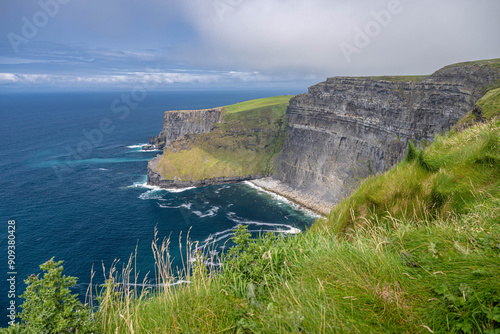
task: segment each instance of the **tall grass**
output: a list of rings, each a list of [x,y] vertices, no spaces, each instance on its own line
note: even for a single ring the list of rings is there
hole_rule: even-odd
[[[115,268],[108,270],[108,280],[99,300],[100,304],[96,317],[103,333],[489,333],[500,333],[500,121],[494,120],[459,132],[440,137],[425,150],[410,146],[406,159],[390,171],[365,181],[357,191],[334,209],[327,220],[315,224],[310,231],[294,236],[263,235],[253,240],[243,226],[238,228],[233,239],[236,245],[222,257],[223,267],[215,266],[208,250],[197,250],[195,244],[187,242],[184,247],[183,270],[173,273],[168,252],[169,240],[158,241],[156,236],[152,246],[156,262],[155,281],[158,287],[149,287],[144,283],[139,291],[132,268],[134,260],[130,260],[119,276]]]

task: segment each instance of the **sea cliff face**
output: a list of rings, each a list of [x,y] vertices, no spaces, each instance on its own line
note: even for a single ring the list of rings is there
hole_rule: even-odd
[[[437,134],[447,131],[472,109],[477,100],[484,94],[485,87],[500,80],[500,68],[469,64],[448,66],[426,78],[414,81],[384,80],[369,78],[351,78],[343,77],[331,78],[310,88],[307,94],[299,95],[292,99],[287,110],[287,134],[282,152],[276,162],[275,178],[294,188],[315,196],[321,201],[334,204],[352,192],[362,178],[385,171],[404,157],[410,140],[417,144],[432,141]]]
[[[284,117],[290,96],[249,101],[249,106],[234,105],[216,109],[185,111],[170,111],[165,113],[162,133],[156,138],[166,143],[163,154],[148,162],[148,183],[165,188],[181,188],[235,182],[256,179],[271,175],[273,168],[273,158],[281,151],[284,135]]]
[[[163,125],[162,130],[156,139],[157,145],[160,149],[167,147],[170,143],[187,134],[198,134],[211,132],[214,123],[219,123],[223,121],[222,108],[218,108],[195,110],[180,110],[166,111],[163,118]]]

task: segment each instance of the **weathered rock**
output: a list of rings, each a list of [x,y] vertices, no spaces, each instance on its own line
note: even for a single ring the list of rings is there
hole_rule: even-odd
[[[402,82],[340,77],[328,79],[324,82],[310,87],[308,93],[297,96],[291,100],[287,112],[287,136],[283,150],[277,162],[275,178],[294,188],[312,194],[328,202],[337,203],[357,187],[360,180],[372,174],[383,172],[402,159],[407,150],[408,142],[412,139],[416,144],[433,140],[436,134],[447,131],[474,106],[475,102],[481,97],[484,86],[500,78],[500,71],[484,66],[466,65],[468,66],[449,66],[420,82]]]
[[[151,135],[148,142],[150,145],[156,145],[156,137],[153,135]]]
[[[166,111],[164,115],[162,131],[156,139],[156,143],[159,149],[166,147],[173,141],[187,134],[198,134],[210,132],[213,128],[213,124],[222,122],[222,108],[218,108],[195,110],[182,110]]]
[[[156,149],[156,146],[155,145],[147,144],[148,145],[143,145],[142,148],[142,150],[147,151],[152,151]]]

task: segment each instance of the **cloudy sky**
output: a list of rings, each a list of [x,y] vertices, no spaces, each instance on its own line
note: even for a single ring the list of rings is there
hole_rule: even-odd
[[[332,76],[347,75],[428,74],[447,64],[464,61],[500,57],[500,1],[495,0],[203,0],[0,0],[0,90],[19,89],[117,89],[147,82],[158,89],[288,87],[303,88]]]

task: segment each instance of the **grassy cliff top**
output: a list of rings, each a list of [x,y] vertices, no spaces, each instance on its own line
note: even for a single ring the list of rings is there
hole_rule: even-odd
[[[237,112],[248,111],[254,109],[276,105],[286,103],[287,105],[289,101],[294,95],[286,95],[284,96],[278,96],[251,100],[235,104],[223,107],[223,113],[226,114],[239,113]]]
[[[445,68],[474,65],[479,66],[488,66],[494,68],[500,68],[500,58],[494,58],[496,59],[483,60],[464,62],[448,65],[443,68]]]
[[[251,175],[269,175],[272,171],[272,159],[282,148],[284,137],[284,119],[289,100],[294,96],[278,96],[274,97],[252,100],[224,107],[223,106],[224,122],[215,124],[214,130],[210,133],[194,135],[189,135],[187,139],[181,139],[170,144],[169,148],[165,150],[157,166],[157,171],[165,178],[170,180],[195,181],[226,177],[230,178],[247,177]]]

